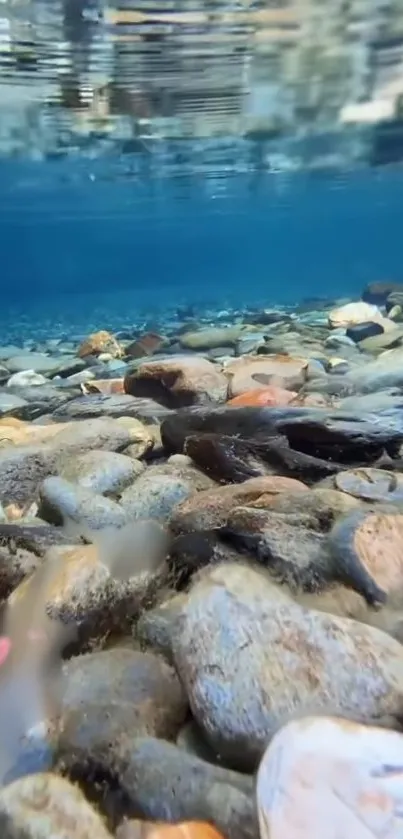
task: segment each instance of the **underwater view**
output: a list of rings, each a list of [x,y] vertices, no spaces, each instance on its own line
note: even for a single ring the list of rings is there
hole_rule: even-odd
[[[118,0],[0,0],[0,839],[403,839],[403,6],[398,0]]]

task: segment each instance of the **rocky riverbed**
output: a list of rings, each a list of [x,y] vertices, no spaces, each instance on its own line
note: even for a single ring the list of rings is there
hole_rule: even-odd
[[[403,828],[403,285],[380,283],[366,287],[360,300],[304,301],[295,307],[195,313],[190,306],[156,322],[153,329],[98,330],[79,338],[42,338],[0,348],[0,587],[3,627],[0,642],[0,822],[4,839],[138,839],[186,822],[186,830],[231,839],[336,839],[360,839],[381,835],[400,839]]]

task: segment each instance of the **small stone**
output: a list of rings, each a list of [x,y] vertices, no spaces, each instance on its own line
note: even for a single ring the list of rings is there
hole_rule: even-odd
[[[17,780],[0,790],[0,827],[2,839],[66,839],[113,839],[107,830],[102,819],[87,801],[79,787],[54,774],[38,773]]]
[[[16,412],[20,409],[24,408],[28,405],[27,401],[23,398],[16,395],[12,393],[8,393],[3,391],[4,392],[0,392],[0,416],[5,416],[10,413]]]
[[[358,511],[337,521],[329,537],[329,545],[335,559],[340,577],[364,596],[369,604],[380,604],[402,591],[403,587],[403,512],[379,508],[372,511]]]
[[[83,379],[82,389],[84,394],[87,395],[93,393],[99,393],[104,395],[117,394],[124,394],[124,378],[108,379],[96,379],[92,374],[88,380]]]
[[[11,373],[27,372],[27,370],[50,375],[54,374],[65,368],[68,369],[69,365],[73,365],[76,360],[72,355],[71,357],[63,356],[52,357],[42,353],[28,352],[23,354],[19,354],[7,360],[7,366]]]
[[[90,334],[81,344],[77,353],[80,358],[84,358],[91,355],[99,356],[101,354],[106,353],[110,354],[113,358],[122,358],[123,352],[118,342],[111,333],[103,330]]]
[[[38,515],[45,521],[59,526],[70,522],[91,530],[97,530],[113,527],[122,527],[128,520],[127,511],[114,501],[83,487],[57,476],[52,476],[45,479],[39,488],[39,504]]]
[[[66,457],[65,462],[61,461],[59,467],[59,475],[66,480],[76,484],[81,487],[102,494],[118,494],[133,483],[138,476],[144,471],[145,465],[138,460],[116,452],[110,452],[93,450],[79,455],[74,458]]]
[[[146,333],[127,346],[125,350],[126,355],[132,358],[142,358],[146,356],[151,356],[161,350],[164,344],[164,339],[161,335],[154,333]]]
[[[7,383],[7,387],[22,387],[42,385],[48,383],[48,379],[41,374],[32,370],[20,371],[22,372],[15,373],[9,378]]]
[[[403,309],[401,305],[395,304],[390,310],[388,314],[388,317],[393,321],[397,322],[401,322],[403,318]]]
[[[151,466],[138,478],[134,484],[123,492],[121,498],[121,504],[126,516],[132,521],[142,518],[150,518],[163,522],[168,520],[175,506],[198,491],[210,488],[213,483],[210,479],[194,468],[168,465]]]
[[[377,306],[362,301],[358,301],[345,304],[337,309],[333,309],[329,314],[329,325],[334,328],[345,327],[350,327],[354,325],[378,321],[383,317]]]
[[[179,337],[180,345],[185,349],[189,349],[199,351],[208,350],[217,347],[235,346],[243,333],[247,330],[247,326],[241,324],[233,327],[213,327],[192,332],[185,333]]]
[[[197,356],[177,356],[165,359],[145,361],[138,365],[134,371],[127,374],[124,383],[125,392],[133,396],[154,398],[169,408],[177,408],[197,404],[212,402],[224,402],[227,396],[227,380],[214,363]]]
[[[331,717],[310,717],[292,721],[278,732],[265,752],[257,774],[256,794],[261,839],[335,839],[336,835],[348,839],[364,839],[377,836],[399,839],[403,834],[403,785],[402,762],[403,736],[398,732],[362,725]]]
[[[297,396],[297,392],[273,386],[266,387],[262,387],[247,391],[227,401],[227,406],[264,406],[281,407],[291,403]]]

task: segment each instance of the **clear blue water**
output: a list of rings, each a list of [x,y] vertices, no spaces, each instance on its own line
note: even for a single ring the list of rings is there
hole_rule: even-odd
[[[152,310],[189,302],[209,302],[220,305],[293,303],[305,297],[358,296],[366,282],[386,279],[401,280],[403,271],[401,241],[403,172],[394,169],[364,170],[342,175],[294,174],[231,175],[217,178],[193,177],[172,179],[154,176],[132,177],[120,161],[26,162],[7,160],[0,164],[0,227],[2,327],[35,318],[69,326],[72,318],[77,325],[97,316],[109,319],[130,317],[130,310]]]

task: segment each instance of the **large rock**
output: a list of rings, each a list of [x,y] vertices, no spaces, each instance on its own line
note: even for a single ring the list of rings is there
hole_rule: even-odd
[[[333,839],[338,836],[348,839],[366,839],[383,836],[393,839],[399,839],[403,834],[403,778],[402,761],[403,737],[400,733],[350,723],[345,720],[328,717],[310,717],[289,723],[277,733],[264,755],[258,771],[256,788],[260,833],[261,839]]]
[[[403,692],[403,654],[401,645],[383,632],[357,622],[302,608],[298,604],[278,598],[278,590],[250,569],[244,570],[238,565],[235,570],[239,580],[236,589],[226,583],[229,573],[227,565],[220,581],[209,574],[194,585],[178,619],[173,644],[175,663],[188,696],[193,714],[210,745],[236,769],[254,769],[277,728],[295,715],[319,712],[347,716],[366,723],[388,722],[402,714]]]
[[[223,373],[211,362],[206,359],[196,356],[176,356],[170,358],[144,361],[125,377],[124,386],[126,393],[139,397],[150,397],[171,409],[196,404],[225,402],[227,395],[228,383]]]

